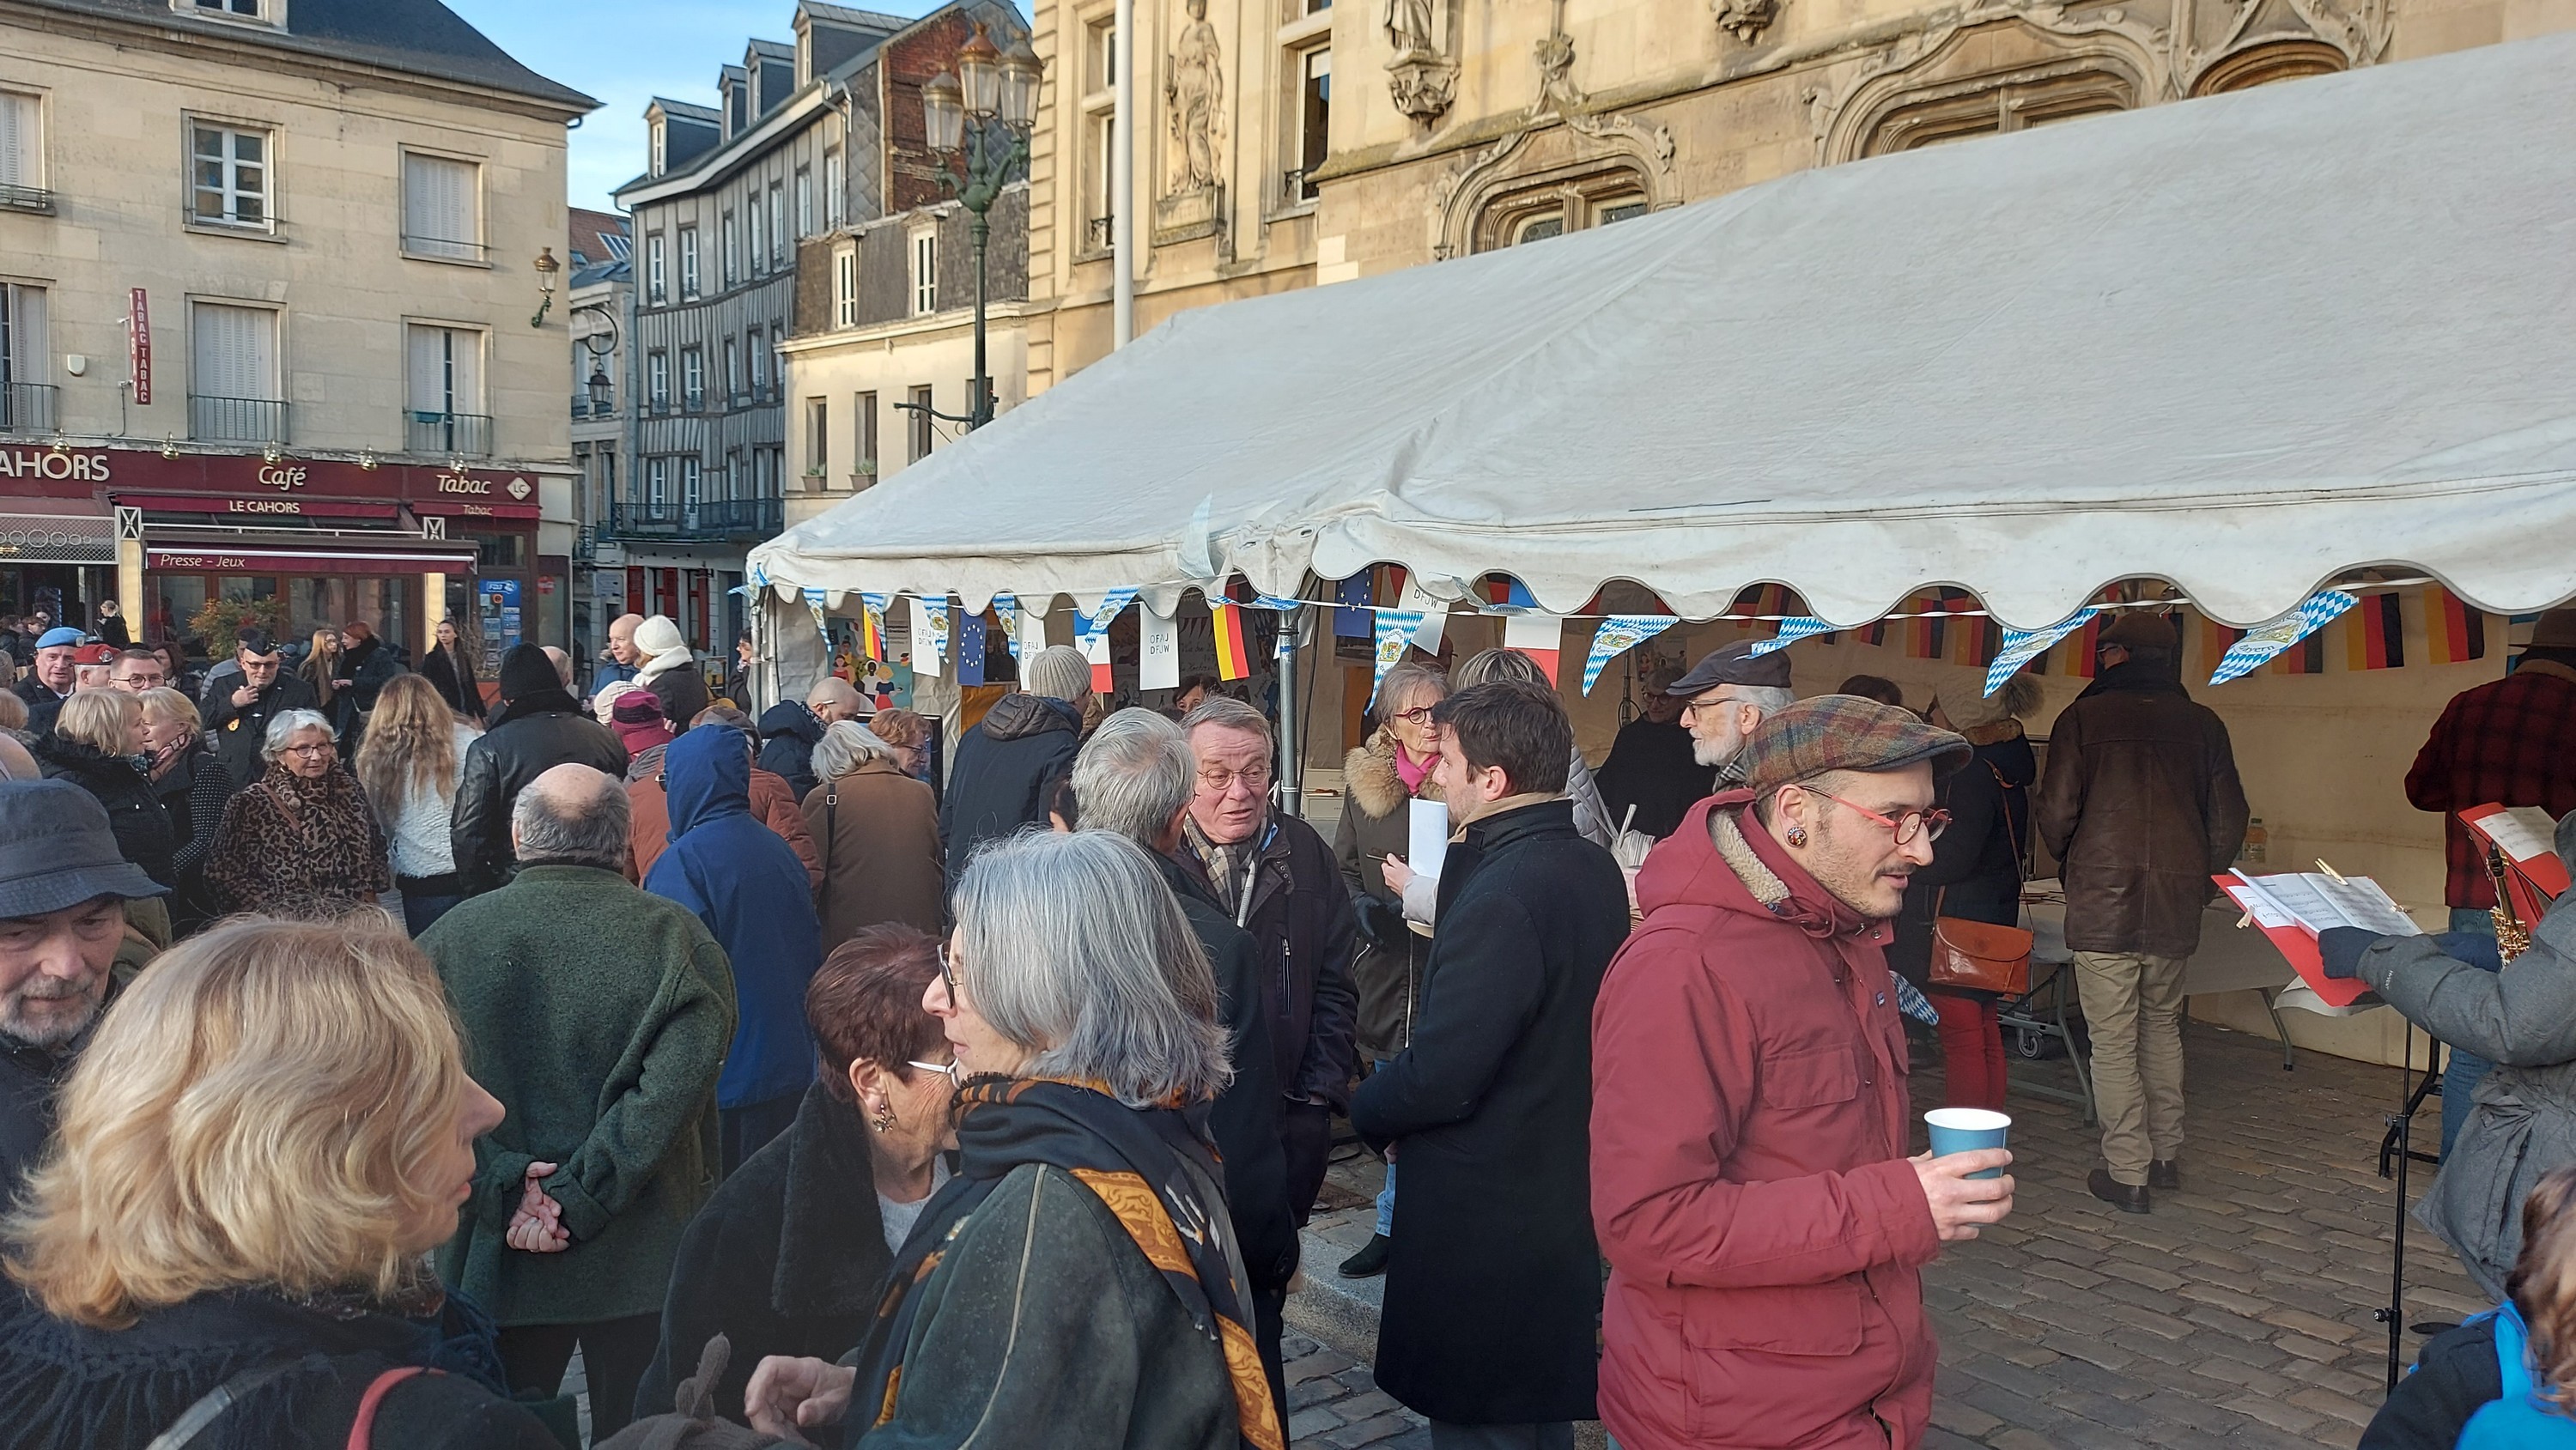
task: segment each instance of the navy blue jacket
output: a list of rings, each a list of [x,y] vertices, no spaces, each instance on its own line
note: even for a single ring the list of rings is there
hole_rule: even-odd
[[[739,1022],[718,1085],[719,1108],[730,1109],[800,1093],[815,1078],[814,1054],[803,1012],[807,984],[822,960],[820,929],[806,872],[791,848],[749,811],[749,741],[733,727],[712,724],[687,731],[665,748],[664,773],[671,825],[670,845],[655,862],[644,887],[695,912],[728,955],[735,978]]]

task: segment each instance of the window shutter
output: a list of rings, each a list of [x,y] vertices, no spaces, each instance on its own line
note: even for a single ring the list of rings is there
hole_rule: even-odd
[[[452,411],[480,415],[486,410],[481,380],[481,356],[482,332],[452,329],[449,333],[451,352]]]
[[[408,406],[416,413],[441,413],[449,411],[446,400],[446,346],[448,335],[445,329],[415,325],[408,329]]]
[[[0,358],[11,380],[42,379],[49,349],[46,340],[46,293],[43,288],[11,285],[0,288],[0,329],[0,348],[6,351]]]
[[[38,178],[37,157],[37,100],[31,96],[0,92],[0,186],[35,186]]]
[[[406,240],[412,250],[438,256],[473,259],[479,252],[475,211],[476,167],[471,163],[407,153],[405,157]]]
[[[192,311],[192,388],[202,396],[272,400],[276,399],[275,313],[266,310],[200,302]]]

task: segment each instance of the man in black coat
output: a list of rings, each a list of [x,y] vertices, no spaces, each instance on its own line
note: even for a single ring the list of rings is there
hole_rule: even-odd
[[[1178,860],[1201,890],[1253,938],[1270,1020],[1274,1069],[1285,1104],[1284,1131],[1289,1197],[1299,1225],[1307,1220],[1328,1164],[1331,1113],[1347,1106],[1356,1064],[1357,996],[1350,968],[1358,946],[1357,919],[1332,849],[1307,822],[1271,809],[1274,745],[1268,720],[1247,703],[1218,695],[1203,702],[1182,722],[1198,771]]]
[[[239,636],[236,659],[241,679],[221,685],[205,718],[206,732],[215,743],[216,753],[233,779],[246,784],[258,781],[266,770],[263,747],[268,724],[275,715],[291,709],[317,709],[317,697],[312,685],[301,677],[283,670],[280,646],[264,631],[253,629]]]
[[[37,634],[31,658],[20,660],[27,670],[13,690],[28,706],[28,729],[37,735],[51,731],[64,699],[74,692],[77,675],[76,657],[83,641],[79,631],[68,627],[57,627]]]
[[[123,858],[104,808],[87,792],[67,781],[0,781],[0,1198],[12,1196],[53,1130],[55,1090],[89,1036],[110,989],[110,970],[126,932],[124,901],[164,895],[167,890]]]
[[[1068,775],[1081,743],[1082,708],[1091,693],[1090,665],[1078,649],[1056,645],[1039,652],[1024,665],[1026,690],[1004,697],[959,740],[941,808],[941,835],[946,844],[947,883],[952,892],[976,849],[984,842],[1048,823],[1048,806],[1057,785]]]
[[[1256,1343],[1277,1404],[1287,1405],[1281,1342],[1285,1297],[1300,1260],[1297,1222],[1291,1206],[1282,1136],[1284,1108],[1272,1057],[1272,1036],[1255,943],[1176,859],[1196,782],[1196,761],[1179,726],[1157,712],[1135,707],[1109,716],[1083,748],[1071,776],[1078,828],[1110,831],[1138,842],[1157,860],[1214,973],[1235,1076],[1210,1109],[1209,1130],[1223,1161],[1228,1209],[1253,1290]]]
[[[522,644],[504,654],[498,680],[502,706],[466,753],[451,818],[451,846],[463,893],[469,896],[505,886],[518,869],[509,827],[519,791],[549,768],[566,763],[582,764],[622,780],[629,762],[627,751],[610,730],[579,709],[552,662],[538,646]]]
[[[786,780],[799,802],[819,784],[811,762],[812,753],[830,724],[858,718],[862,702],[855,688],[837,676],[827,675],[809,690],[803,704],[784,699],[761,714],[757,724],[762,743],[756,764]]]
[[[1448,848],[1439,879],[1438,925],[1410,1045],[1358,1089],[1350,1117],[1364,1137],[1402,1145],[1401,1234],[1391,1241],[1375,1372],[1380,1388],[1431,1420],[1434,1446],[1572,1450],[1572,1421],[1594,1418],[1601,1275],[1589,1208],[1590,1031],[1595,994],[1629,924],[1624,880],[1609,854],[1578,835],[1564,791],[1572,729],[1553,692],[1531,682],[1497,681],[1451,695],[1433,716],[1444,726],[1438,778],[1463,836]]]

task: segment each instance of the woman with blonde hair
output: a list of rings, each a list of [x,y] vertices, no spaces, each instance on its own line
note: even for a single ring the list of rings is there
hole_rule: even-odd
[[[174,929],[184,934],[219,914],[203,882],[203,869],[211,854],[226,804],[239,786],[203,736],[201,716],[194,702],[182,691],[164,686],[136,694],[142,712],[143,738],[154,792],[170,818],[175,846],[173,862],[177,877],[171,902]]]
[[[354,759],[355,775],[388,843],[390,863],[408,929],[415,938],[464,897],[452,853],[450,822],[465,755],[477,732],[451,709],[432,682],[418,674],[401,674],[384,683]]]
[[[211,1450],[372,1444],[378,1450],[553,1450],[544,1424],[504,1398],[489,1322],[439,1288],[425,1255],[451,1235],[476,1173],[475,1140],[502,1121],[503,1108],[468,1077],[457,1031],[430,963],[379,913],[325,923],[246,920],[223,923],[166,954],[113,1004],[65,1082],[56,1136],[6,1226],[8,1289],[0,1292],[0,1416],[18,1450]]]
[[[316,700],[315,707],[334,721],[335,730],[341,726],[340,716],[345,707],[337,702],[339,692],[346,689],[349,683],[341,666],[341,640],[337,630],[322,628],[312,632],[307,655],[296,672],[313,690]]]
[[[46,775],[78,783],[106,808],[121,854],[164,887],[176,884],[174,829],[142,761],[146,748],[142,706],[135,695],[111,689],[79,690],[63,701],[53,729],[36,740],[34,754]]]
[[[392,885],[386,841],[356,781],[337,759],[334,732],[325,717],[310,709],[290,709],[270,719],[262,744],[263,774],[228,802],[205,876],[227,910],[287,915],[336,914],[354,905],[369,904]]]

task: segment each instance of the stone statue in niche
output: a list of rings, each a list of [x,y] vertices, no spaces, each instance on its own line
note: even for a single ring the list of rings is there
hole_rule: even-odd
[[[1184,0],[1189,22],[1182,30],[1169,59],[1165,89],[1169,121],[1176,147],[1176,166],[1171,191],[1176,194],[1210,188],[1217,184],[1217,158],[1222,129],[1223,83],[1220,40],[1216,28],[1207,21],[1207,0]]]
[[[1438,52],[1435,26],[1434,0],[1384,0],[1382,21],[1394,54],[1399,57]]]

